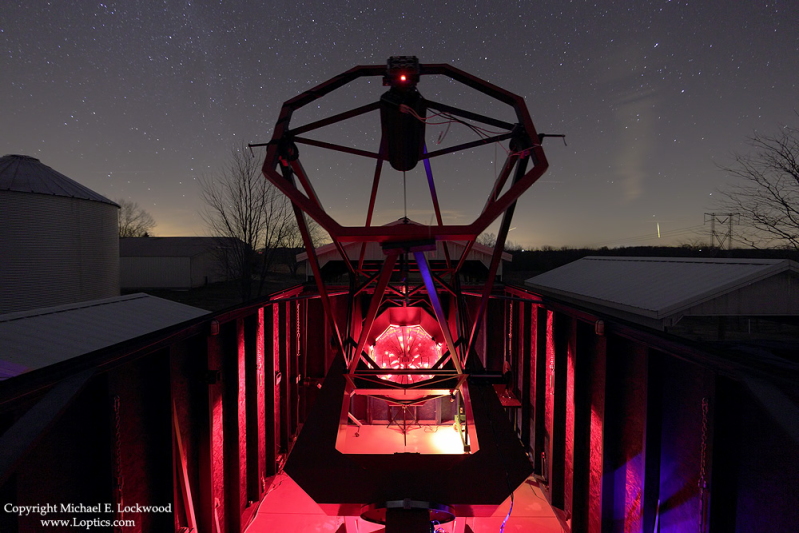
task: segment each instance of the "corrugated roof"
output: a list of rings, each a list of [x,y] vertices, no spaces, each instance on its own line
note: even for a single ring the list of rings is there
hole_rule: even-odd
[[[235,239],[230,238],[216,237],[128,237],[119,239],[120,257],[190,257],[213,250],[218,247],[219,243],[224,243]]]
[[[144,294],[139,293],[130,295],[15,313],[0,315],[0,380],[25,372],[46,366],[109,346],[207,314],[208,311]]]
[[[116,206],[117,204],[44,164],[37,159],[26,155],[6,155],[0,158],[0,190],[41,194],[83,199],[111,204]]]
[[[787,270],[799,272],[799,265],[790,260],[768,259],[643,258],[619,257],[592,257],[584,258],[527,280],[525,286],[550,294],[579,299],[583,301],[654,318],[660,318]]]

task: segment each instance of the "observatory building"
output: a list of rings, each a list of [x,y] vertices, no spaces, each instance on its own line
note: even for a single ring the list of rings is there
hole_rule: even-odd
[[[795,339],[747,339],[747,344],[700,341],[668,329],[688,319],[743,317],[795,324],[796,263],[587,259],[515,286],[499,276],[516,202],[549,168],[541,142],[550,135],[536,132],[523,98],[451,66],[399,56],[382,65],[357,66],[285,102],[266,148],[262,174],[290,199],[306,251],[308,282],[207,315],[187,312],[167,327],[0,380],[0,498],[13,512],[0,513],[1,531],[42,531],[43,503],[92,502],[97,510],[53,510],[54,518],[135,532],[269,533],[277,531],[324,531],[339,533],[639,532],[682,533],[794,531],[799,520],[799,367]],[[334,151],[375,162],[364,185],[364,224],[336,218],[317,193],[331,176],[313,165],[315,150]],[[485,148],[487,159],[507,140],[507,156],[499,171],[480,175],[486,201],[474,218],[447,216],[443,193],[448,155]],[[302,113],[328,95],[364,77],[382,77],[386,91],[378,100],[323,118]],[[507,106],[502,117],[423,98],[436,79],[463,85]],[[379,131],[368,150],[324,130],[355,117]],[[426,225],[407,218],[406,183],[421,183],[434,215]],[[398,223],[377,225],[388,184],[404,187],[394,198],[405,215]],[[309,218],[329,234],[332,246],[314,248]],[[477,246],[478,237],[497,222],[497,239],[492,249]],[[443,144],[427,145],[428,130],[453,128]],[[113,207],[107,200],[66,196],[66,200]],[[49,319],[61,323],[65,316],[54,311]]]

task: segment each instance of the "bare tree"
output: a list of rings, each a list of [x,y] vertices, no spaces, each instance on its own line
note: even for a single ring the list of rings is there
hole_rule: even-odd
[[[476,242],[478,244],[493,248],[496,244],[496,235],[493,233],[482,233],[477,237]]]
[[[493,233],[481,233],[477,238],[475,242],[493,249],[496,245],[496,235]],[[522,251],[523,247],[519,244],[509,240],[506,240],[503,250],[506,252],[511,252]]]
[[[679,247],[687,250],[696,251],[703,251],[701,250],[708,247],[707,240],[699,236],[688,236],[680,241],[678,244]]]
[[[283,243],[285,250],[281,257],[282,262],[290,271],[292,275],[296,275],[299,265],[296,259],[297,253],[306,248],[299,228],[295,223],[292,229],[287,235]],[[330,242],[329,237],[321,226],[309,217],[305,216],[305,221],[307,229],[313,245],[316,248]]]
[[[736,182],[721,191],[722,198],[721,206],[725,211],[739,215],[742,228],[737,232],[736,239],[754,247],[781,247],[799,249],[799,129],[786,126],[778,135],[770,136],[755,135],[748,140],[754,151],[746,155],[736,154],[733,165],[721,168],[735,178]]]
[[[201,196],[205,204],[201,215],[211,234],[220,238],[217,254],[229,275],[239,280],[242,300],[246,301],[262,294],[266,275],[274,259],[274,251],[283,244],[296,225],[289,200],[262,175],[260,161],[254,157],[243,146],[232,149],[230,157],[224,168],[216,176],[200,178]],[[257,287],[253,295],[253,278],[257,278]]]
[[[150,236],[156,223],[152,216],[135,202],[124,199],[118,199],[114,201],[120,206],[119,215],[119,226],[118,224],[119,237],[141,237]]]

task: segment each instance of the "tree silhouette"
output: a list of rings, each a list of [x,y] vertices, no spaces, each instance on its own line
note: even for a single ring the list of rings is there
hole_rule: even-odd
[[[779,134],[772,136],[755,135],[748,140],[753,149],[751,153],[735,155],[733,165],[721,168],[736,180],[721,192],[722,198],[720,205],[727,212],[737,214],[740,218],[741,229],[735,234],[736,239],[756,248],[777,247],[799,250],[799,129],[786,126]]]
[[[118,229],[119,233],[119,237],[140,237],[151,236],[152,230],[156,225],[156,223],[152,216],[135,202],[124,199],[118,199],[114,201],[120,206],[119,215],[119,224]]]
[[[259,160],[250,155],[245,146],[234,148],[224,168],[216,176],[200,178],[201,196],[205,204],[201,215],[211,234],[219,238],[220,245],[216,248],[217,256],[229,276],[239,280],[242,300],[246,301],[262,293],[266,274],[272,265],[275,250],[282,246],[295,229],[296,221],[288,199],[262,175]],[[253,278],[258,281],[254,295],[252,284]]]

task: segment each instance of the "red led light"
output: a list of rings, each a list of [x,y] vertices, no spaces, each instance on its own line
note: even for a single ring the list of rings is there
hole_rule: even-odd
[[[399,78],[401,80],[399,81],[405,82],[407,78],[405,74],[401,74]]]
[[[420,325],[406,326],[390,325],[375,341],[374,345],[370,349],[370,355],[380,368],[392,370],[392,374],[379,375],[379,378],[401,384],[413,384],[433,377],[433,375],[419,374],[403,374],[402,370],[421,370],[432,367],[441,355],[441,347]]]

